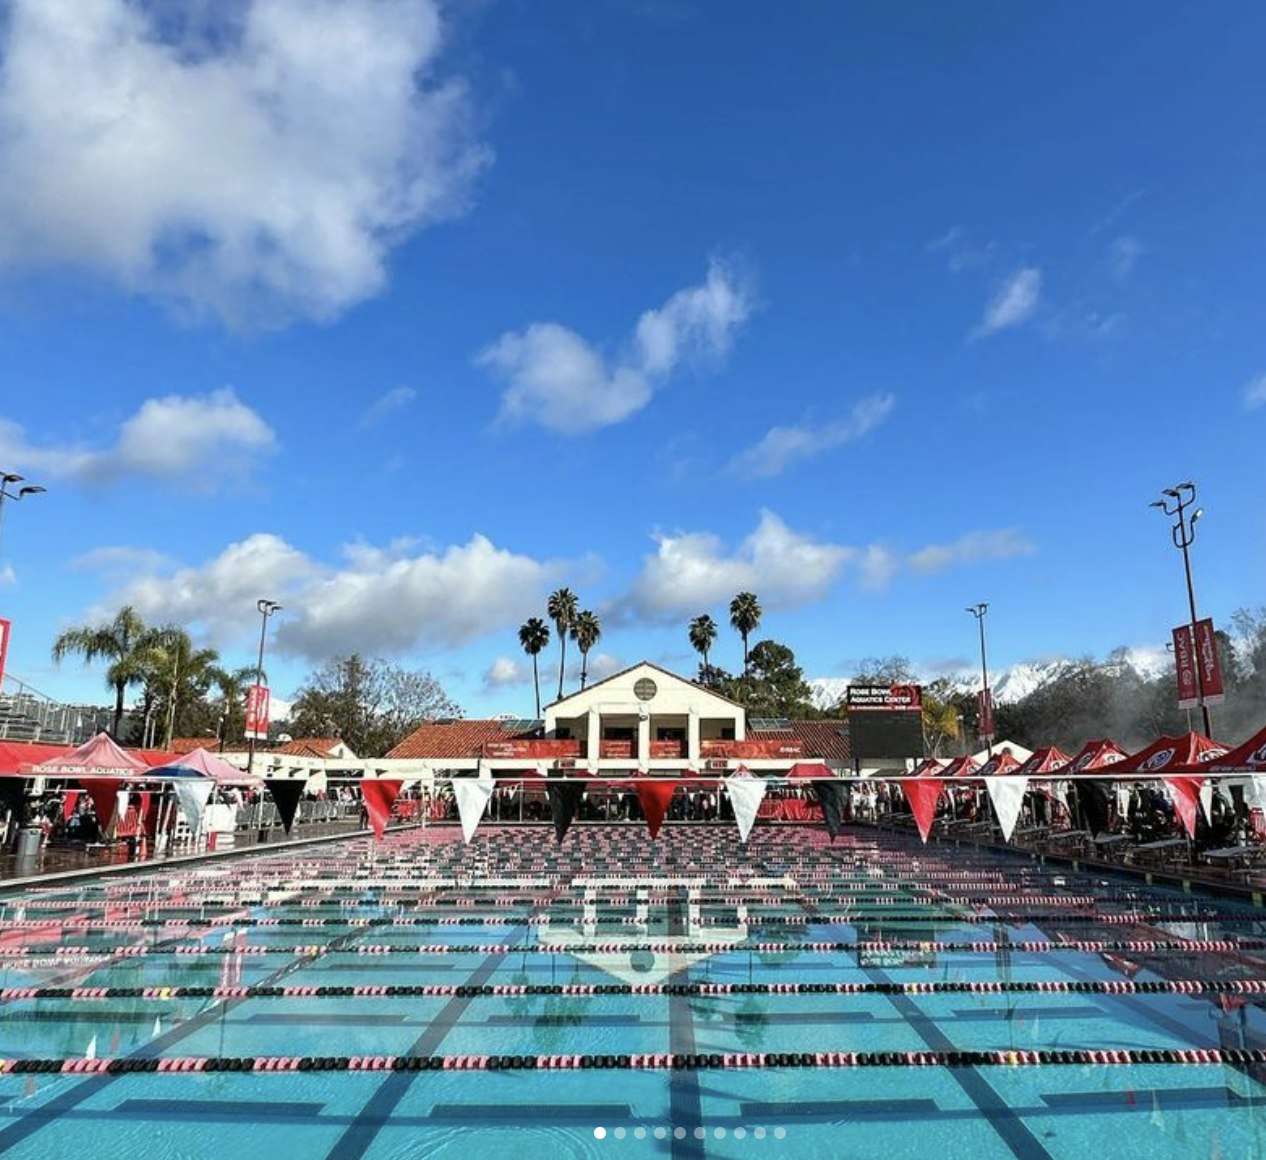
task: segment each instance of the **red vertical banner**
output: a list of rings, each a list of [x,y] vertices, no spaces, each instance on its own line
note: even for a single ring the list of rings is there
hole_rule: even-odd
[[[1183,625],[1172,629],[1178,693],[1178,708],[1185,709],[1195,707],[1198,703],[1198,690],[1194,644],[1190,625]]]
[[[1224,700],[1224,687],[1213,622],[1210,618],[1196,622],[1196,662],[1198,666],[1206,704],[1218,704]]]
[[[979,731],[980,739],[987,745],[992,743],[995,734],[994,709],[991,690],[987,688],[977,694]]]
[[[2,684],[5,669],[11,624],[10,620],[4,619],[0,619],[0,684]]]
[[[268,740],[270,700],[270,691],[268,687],[256,684],[249,687],[247,691],[245,711],[245,735],[247,739]]]

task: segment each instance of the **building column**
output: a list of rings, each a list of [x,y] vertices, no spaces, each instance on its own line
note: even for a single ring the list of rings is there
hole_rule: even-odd
[[[590,708],[587,712],[587,739],[586,750],[587,760],[591,770],[597,771],[600,755],[601,726],[600,715],[596,708]]]
[[[686,758],[693,763],[698,763],[701,759],[701,722],[697,709],[692,707],[689,711],[688,722],[687,749]]]
[[[650,762],[649,752],[650,748],[650,717],[649,712],[639,716],[637,736],[637,747],[636,756],[640,768],[649,768]]]

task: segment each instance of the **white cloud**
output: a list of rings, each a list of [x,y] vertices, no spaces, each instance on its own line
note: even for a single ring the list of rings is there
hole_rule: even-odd
[[[79,267],[131,290],[253,327],[299,315],[325,319],[383,287],[389,250],[412,230],[464,210],[471,181],[489,159],[474,140],[463,85],[435,79],[443,32],[435,0],[247,0],[178,10],[126,0],[13,0],[0,27],[0,172],[0,266]]]
[[[372,427],[412,403],[417,395],[417,390],[407,387],[397,387],[386,392],[372,403],[363,414],[359,424],[363,428]]]
[[[797,461],[809,458],[863,437],[888,418],[895,405],[895,395],[885,394],[866,397],[857,403],[847,417],[822,425],[776,426],[770,429],[762,439],[733,458],[729,466],[730,471],[749,478],[763,478],[778,475]]]
[[[1243,401],[1246,409],[1254,409],[1266,403],[1266,372],[1251,380],[1243,389]]]
[[[843,546],[821,543],[791,530],[776,514],[764,510],[756,529],[728,556],[720,539],[712,533],[659,534],[656,554],[647,558],[626,602],[634,613],[650,619],[659,619],[726,604],[738,591],[754,591],[767,609],[796,606],[822,598],[836,580],[853,551]]]
[[[971,532],[948,544],[927,546],[911,554],[908,563],[914,571],[924,574],[939,572],[956,565],[977,563],[1033,554],[1036,550],[1035,545],[1014,528]]]
[[[147,400],[138,411],[121,424],[115,444],[104,449],[66,446],[36,446],[28,442],[21,426],[0,418],[0,457],[20,469],[52,478],[106,484],[128,475],[182,481],[206,492],[249,471],[260,455],[273,450],[276,435],[266,422],[227,388],[204,396],[168,396]]]
[[[1123,235],[1114,239],[1109,250],[1109,265],[1114,278],[1122,283],[1128,279],[1140,257],[1146,253],[1146,249],[1137,238],[1129,235]]]
[[[499,415],[503,421],[533,423],[564,434],[577,434],[618,423],[645,408],[660,385],[686,360],[718,360],[727,354],[736,331],[752,311],[751,295],[738,273],[725,262],[713,261],[705,283],[676,292],[662,307],[645,312],[638,320],[629,349],[612,360],[571,329],[553,322],[534,323],[520,331],[505,333],[478,355],[476,362],[506,382]]]
[[[870,545],[858,554],[856,562],[862,588],[871,591],[883,591],[901,568],[901,559],[896,553],[881,545]]]
[[[999,331],[1022,323],[1034,313],[1040,299],[1042,276],[1040,269],[1033,267],[1023,267],[1015,272],[1000,286],[988,305],[982,322],[974,333],[974,337],[986,337]]]
[[[215,558],[193,567],[147,569],[119,584],[97,612],[131,603],[150,622],[172,621],[197,627],[215,644],[239,640],[257,620],[254,604],[262,595],[279,601],[284,609],[277,619],[276,648],[283,654],[318,660],[354,651],[384,655],[405,653],[419,646],[454,647],[516,625],[537,610],[560,567],[501,549],[479,534],[465,544],[426,552],[405,540],[382,550],[359,544],[347,548],[342,568],[326,567],[274,534],[258,533],[227,547]]]
[[[0,567],[0,587],[11,587],[17,585],[17,576],[15,571],[11,565],[7,563]]]
[[[518,686],[533,681],[531,665],[506,656],[496,656],[483,675],[483,686],[486,691]]]
[[[996,248],[992,242],[981,246],[972,242],[964,228],[956,224],[940,237],[928,243],[926,247],[929,253],[944,253],[949,270],[955,274],[988,264],[993,258]]]

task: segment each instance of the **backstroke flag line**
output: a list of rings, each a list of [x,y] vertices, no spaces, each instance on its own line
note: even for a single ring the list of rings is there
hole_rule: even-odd
[[[1009,842],[1015,829],[1022,808],[1024,796],[1028,787],[1028,778],[1005,776],[986,779],[985,784],[998,819],[1005,840]]]
[[[364,779],[361,784],[362,795],[372,830],[376,839],[381,840],[388,822],[393,805],[401,790],[402,782],[395,779]]]
[[[469,845],[478,827],[494,789],[494,782],[490,779],[470,779],[454,778],[450,783],[454,792],[465,844]]]
[[[936,807],[944,787],[938,778],[907,780],[902,787],[911,807],[922,841],[926,843],[935,817]]]
[[[810,783],[822,810],[824,823],[833,842],[843,827],[845,800],[849,793],[849,789],[844,783],[835,781],[815,780]]]
[[[306,787],[306,781],[299,779],[286,779],[276,778],[267,780],[266,784],[275,804],[286,834],[290,833],[300,798]]]
[[[674,779],[639,778],[635,780],[634,785],[652,840],[657,837],[672,797],[677,787]]]
[[[767,783],[762,779],[746,774],[737,774],[726,779],[724,784],[731,800],[742,843],[746,843],[755,822],[759,808],[767,789]]]
[[[1202,779],[1197,777],[1175,776],[1164,779],[1169,788],[1172,802],[1189,838],[1195,838],[1199,792]]]

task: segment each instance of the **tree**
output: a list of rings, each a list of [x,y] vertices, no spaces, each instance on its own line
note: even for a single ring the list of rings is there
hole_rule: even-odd
[[[759,626],[763,614],[758,598],[751,592],[741,592],[734,597],[729,607],[731,625],[741,636],[743,642],[744,664],[743,669],[746,676],[748,670],[749,658],[748,642],[750,634]]]
[[[956,748],[963,735],[962,727],[963,715],[962,701],[971,697],[956,690],[954,679],[940,676],[922,688],[922,724],[926,751],[934,756],[949,756],[949,750]]]
[[[124,606],[109,624],[99,626],[87,625],[70,628],[59,635],[52,648],[52,659],[58,664],[68,655],[80,655],[86,665],[98,660],[111,661],[106,673],[106,684],[115,691],[115,705],[111,732],[117,739],[124,710],[125,693],[128,687],[141,683],[140,649],[148,632],[144,622],[132,606]]]
[[[297,735],[324,736],[334,733],[361,757],[381,757],[425,720],[462,715],[459,707],[451,700],[437,680],[427,672],[407,670],[378,659],[366,660],[358,654],[333,659],[310,676],[295,697],[291,717],[291,728]]]
[[[541,714],[540,688],[538,662],[538,656],[549,643],[550,635],[549,628],[542,619],[534,617],[528,619],[520,628],[518,633],[519,641],[525,652],[532,658],[535,692],[536,718],[540,720]]]
[[[689,627],[689,640],[692,646],[702,657],[702,670],[710,670],[709,653],[718,636],[718,628],[712,617],[705,612],[691,620]]]
[[[214,720],[214,712],[207,703],[207,695],[217,677],[219,654],[215,649],[195,647],[189,633],[178,625],[168,625],[148,632],[138,651],[138,669],[146,689],[146,701],[150,711],[160,713],[163,723],[163,748],[169,748],[179,722],[181,734],[197,734],[207,731],[208,718]],[[148,730],[147,743],[155,732]]]
[[[742,701],[755,715],[804,718],[815,715],[811,690],[804,680],[802,668],[798,665],[793,651],[787,646],[772,640],[762,640],[751,649],[749,669],[739,681],[746,687]]]
[[[601,637],[601,623],[597,615],[591,611],[585,610],[578,613],[570,631],[572,637],[582,655],[582,662],[580,686],[582,690],[587,686],[588,653]]]
[[[548,616],[553,620],[560,643],[560,662],[557,700],[562,700],[563,693],[566,641],[577,614],[578,604],[576,595],[569,589],[564,587],[557,590],[549,596],[547,607]]]
[[[256,666],[250,665],[231,670],[217,667],[212,671],[212,682],[220,695],[216,732],[222,749],[228,741],[244,741],[245,711],[245,701],[247,689],[254,684],[258,676],[266,683],[267,675],[263,673],[257,674]]]

